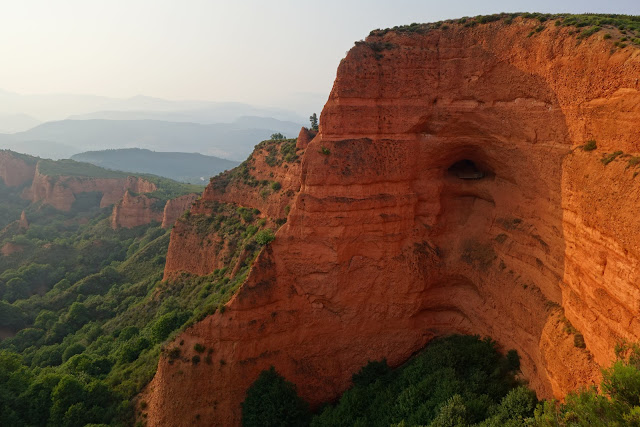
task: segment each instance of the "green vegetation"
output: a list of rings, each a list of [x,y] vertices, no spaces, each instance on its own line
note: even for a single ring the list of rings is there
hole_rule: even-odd
[[[603,370],[603,377],[600,387],[600,392],[594,387],[586,388],[569,394],[561,405],[554,401],[547,401],[537,407],[535,411],[535,425],[546,427],[584,426],[588,425],[603,426],[635,426],[640,425],[640,346],[623,343],[616,349],[617,360],[610,368]]]
[[[259,231],[255,236],[255,241],[260,245],[266,245],[270,243],[274,240],[275,240],[275,236],[272,230],[270,229],[266,229]]]
[[[198,185],[181,183],[170,179],[154,175],[144,174],[138,174],[138,176],[155,184],[157,188],[155,191],[148,193],[144,193],[147,197],[159,199],[161,201],[165,202],[183,195],[195,193],[200,194],[204,191],[204,185]]]
[[[322,146],[319,152],[324,155],[326,156],[330,155],[331,152],[330,149],[324,146]]]
[[[157,152],[145,149],[130,148],[128,149],[110,149],[98,151],[91,151],[78,154],[71,157],[73,160],[90,163],[108,169],[126,172],[130,174],[147,174],[156,175],[186,183],[206,183],[202,180],[237,166],[238,162],[227,160],[212,156],[208,156],[197,153],[163,152]]]
[[[612,162],[613,161],[619,156],[623,154],[623,152],[621,151],[616,151],[612,153],[604,155],[604,156],[601,160],[601,161],[605,166]]]
[[[343,395],[337,405],[327,407],[312,421],[311,426],[350,425],[385,426],[394,425],[428,425],[435,420],[435,425],[440,425],[437,420],[446,418],[447,413],[455,412],[464,426],[488,419],[506,421],[531,416],[537,400],[534,393],[525,389],[520,390],[514,376],[520,366],[516,352],[512,352],[506,357],[499,354],[493,341],[470,336],[453,336],[433,341],[424,350],[405,365],[395,370],[389,369],[385,361],[370,363],[353,376],[354,386]],[[514,389],[524,397],[526,404],[514,411],[511,417],[505,417],[509,412],[501,402],[512,400],[508,393]]]
[[[602,28],[598,26],[594,26],[586,29],[582,31],[578,37],[579,38],[585,38],[589,37],[594,34],[602,30]]]
[[[317,131],[319,127],[318,122],[318,118],[315,112],[309,117],[310,123],[310,129],[313,130]]]
[[[633,156],[628,159],[628,166],[626,167],[635,167],[640,164],[640,156]]]
[[[297,139],[272,139],[263,141],[256,145],[254,153],[248,159],[232,170],[220,174],[210,180],[216,190],[221,192],[225,192],[228,186],[234,183],[240,183],[252,187],[263,187],[274,184],[268,180],[259,180],[255,178],[251,171],[256,169],[256,156],[264,156],[264,162],[270,167],[281,167],[288,168],[290,163],[297,163],[300,161],[297,154],[296,143]],[[269,192],[264,195],[268,196]]]
[[[561,27],[561,26],[575,28],[572,34],[577,34],[578,39],[587,38],[603,30],[607,31],[603,37],[609,40],[614,35],[626,35],[633,45],[640,46],[640,16],[612,14],[554,14],[532,13],[502,13],[491,15],[482,15],[474,17],[464,17],[459,19],[442,21],[433,23],[413,24],[384,29],[378,29],[371,31],[370,36],[383,36],[390,31],[408,34],[414,33],[422,34],[435,30],[446,30],[455,24],[468,27],[500,21],[505,25],[511,25],[516,17],[537,20],[540,24],[528,36],[530,37],[545,30],[547,21],[555,21],[554,26]],[[626,47],[625,40],[614,42],[616,47]]]
[[[219,230],[235,249],[228,261],[239,260],[238,252],[247,252],[234,277],[227,268],[202,277],[180,276],[168,282],[161,281],[170,234],[156,223],[131,229],[112,230],[109,223],[110,208],[100,209],[101,193],[81,193],[69,212],[60,212],[49,206],[25,203],[19,196],[21,190],[0,185],[2,200],[1,219],[10,225],[0,231],[0,247],[10,244],[19,249],[14,255],[0,256],[0,324],[9,337],[0,342],[0,425],[79,425],[92,424],[131,425],[133,415],[131,400],[154,375],[159,355],[164,351],[163,345],[188,325],[197,321],[226,303],[246,277],[248,267],[259,248],[253,237],[262,225],[242,223],[235,207],[220,207],[220,213],[209,221],[194,215],[189,219],[197,227],[203,222]],[[23,209],[30,223],[28,229],[20,229],[15,222]],[[169,181],[161,178],[155,181],[165,195],[182,186],[163,188]]]
[[[162,202],[187,194],[194,193],[202,193],[205,186],[182,183],[166,178],[155,175],[147,174],[136,174],[134,175],[123,172],[115,171],[102,168],[89,163],[79,162],[68,159],[54,161],[46,159],[39,161],[38,167],[41,174],[54,177],[67,176],[74,177],[78,179],[103,178],[125,178],[129,176],[133,176],[142,178],[156,185],[157,190],[145,194],[151,198],[155,198]]]
[[[0,236],[2,236],[2,229],[12,222],[19,218],[22,210],[26,209],[30,202],[21,198],[20,196],[24,190],[26,186],[16,187],[7,187],[2,179],[0,179],[0,200],[2,201],[0,204]]]
[[[70,176],[86,178],[126,178],[128,174],[123,172],[108,170],[89,163],[79,162],[68,159],[56,160],[43,159],[38,163],[38,167],[41,174],[54,177],[61,176]]]
[[[597,149],[597,145],[596,141],[592,139],[592,140],[587,141],[583,146],[583,151],[592,151],[596,149]]]
[[[242,426],[247,427],[305,426],[309,424],[310,414],[307,403],[298,396],[294,385],[283,378],[272,367],[268,370],[263,371],[253,385],[248,389],[246,398],[242,405]]]
[[[9,150],[4,149],[0,149],[0,153],[8,153],[12,156],[21,160],[30,165],[35,165],[40,159],[39,157],[35,157],[30,155],[20,153]]]
[[[533,416],[537,401],[535,393],[517,383],[515,376],[519,368],[519,360],[516,351],[510,351],[505,357],[499,354],[493,341],[470,336],[453,336],[433,341],[418,355],[402,366],[393,370],[388,367],[386,361],[370,362],[353,376],[353,387],[342,395],[341,399],[334,405],[326,405],[311,421],[310,426],[411,426],[415,425],[448,426],[466,426],[478,423],[483,426],[522,425],[522,421]],[[263,372],[248,392],[243,406],[243,425],[307,425],[303,411],[304,407],[295,394],[295,388],[272,369]],[[282,417],[295,413],[295,419]]]
[[[394,371],[384,361],[370,362],[353,376],[353,387],[344,393],[338,402],[324,407],[308,421],[304,405],[297,396],[293,385],[285,381],[273,368],[263,372],[250,389],[243,404],[243,425],[356,426],[502,427],[532,426],[545,427],[598,426],[636,426],[640,424],[640,345],[623,343],[616,348],[617,360],[610,368],[603,370],[603,377],[599,390],[593,386],[570,393],[562,404],[553,400],[537,402],[535,393],[517,381],[515,375],[519,368],[519,359],[516,351],[509,351],[505,357],[497,353],[495,343],[488,339],[466,336],[452,336],[434,340],[419,354]]]

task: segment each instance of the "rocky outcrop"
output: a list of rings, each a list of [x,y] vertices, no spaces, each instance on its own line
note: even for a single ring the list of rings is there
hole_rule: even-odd
[[[302,127],[296,141],[296,149],[306,149],[310,143],[317,134],[317,131],[307,129],[306,127]]]
[[[188,194],[168,201],[165,206],[162,218],[162,228],[167,229],[174,225],[175,221],[186,211],[190,209],[191,205],[195,202],[199,195],[195,194]]]
[[[127,189],[121,201],[115,204],[113,210],[111,217],[111,226],[113,229],[122,228],[131,228],[142,225],[148,224],[154,221],[161,222],[163,217],[164,202],[158,199],[148,197],[143,194],[133,194]]]
[[[25,230],[29,228],[29,223],[24,210],[23,210],[21,214],[20,218],[18,221],[18,227],[23,230]]]
[[[259,143],[250,157],[238,167],[213,178],[201,197],[193,203],[188,216],[184,221],[177,221],[174,226],[166,259],[164,278],[169,279],[183,273],[205,275],[224,267],[236,254],[236,248],[219,230],[208,228],[205,223],[219,213],[220,205],[231,205],[224,209],[226,216],[237,208],[244,208],[252,211],[251,216],[257,216],[265,220],[263,227],[277,229],[284,221],[289,212],[293,199],[300,189],[300,174],[301,166],[300,157],[305,151],[295,149],[295,140],[278,140]]]
[[[264,141],[257,145],[250,157],[238,167],[213,178],[205,190],[201,198],[192,209],[193,213],[207,213],[206,203],[214,201],[233,204],[258,209],[262,215],[274,218],[285,218],[294,196],[300,190],[301,158],[305,151],[297,149],[295,140],[277,140],[275,141]]]
[[[20,253],[25,249],[21,246],[10,242],[5,244],[0,248],[0,254],[3,256],[10,256],[16,253]]]
[[[102,196],[100,204],[101,208],[112,205],[121,200],[127,190],[137,193],[148,193],[158,189],[155,184],[142,178],[132,176],[120,178],[103,178],[72,176],[50,176],[41,174],[37,166],[31,187],[25,190],[23,197],[32,201],[50,205],[61,211],[70,211],[77,194],[91,192],[101,192]]]
[[[36,165],[35,163],[35,159],[25,155],[18,155],[10,151],[4,150],[0,150],[0,177],[8,187],[18,187],[27,183],[33,179]]]
[[[208,317],[177,336],[185,357],[172,363],[162,356],[155,377],[146,392],[149,425],[238,425],[245,391],[261,372],[273,364],[313,406],[335,398],[350,385],[351,375],[370,360],[387,359],[391,366],[400,365],[435,336],[451,333],[470,333],[494,337],[505,349],[515,348],[521,356],[522,372],[541,397],[561,397],[573,388],[598,381],[599,366],[610,363],[616,340],[640,340],[640,255],[636,158],[640,151],[640,85],[640,52],[632,47],[617,49],[599,34],[578,40],[566,27],[518,18],[511,23],[500,21],[478,26],[449,25],[423,33],[381,31],[356,44],[341,63],[331,95],[323,111],[319,133],[309,145],[302,162],[300,191],[276,240],[259,255],[246,282],[222,311]],[[196,342],[213,350],[213,363],[190,364]],[[588,152],[578,147],[594,138],[599,148]]]

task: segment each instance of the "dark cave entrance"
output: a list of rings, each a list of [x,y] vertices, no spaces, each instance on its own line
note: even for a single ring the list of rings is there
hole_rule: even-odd
[[[448,174],[453,177],[460,179],[467,180],[476,180],[484,178],[488,174],[479,168],[472,160],[466,159],[462,159],[452,164],[447,170]]]

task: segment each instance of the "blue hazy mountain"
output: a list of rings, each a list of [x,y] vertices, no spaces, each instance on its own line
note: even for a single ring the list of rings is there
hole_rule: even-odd
[[[73,160],[89,163],[108,169],[136,173],[147,173],[161,176],[178,181],[196,184],[208,183],[209,178],[219,173],[233,168],[240,163],[212,156],[208,156],[197,153],[171,152],[159,152],[143,149],[134,148],[132,149],[116,149],[85,152],[71,156]]]

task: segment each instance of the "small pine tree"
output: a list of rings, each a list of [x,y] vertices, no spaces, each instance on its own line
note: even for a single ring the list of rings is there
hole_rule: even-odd
[[[317,131],[318,129],[318,119],[316,113],[314,113],[308,118],[310,119],[311,129]]]

